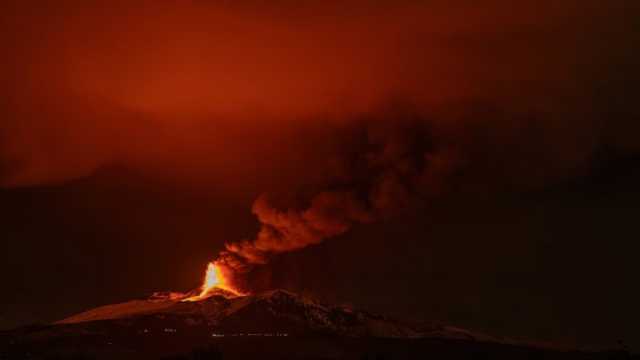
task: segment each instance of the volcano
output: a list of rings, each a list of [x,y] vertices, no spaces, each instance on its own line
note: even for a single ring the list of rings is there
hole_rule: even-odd
[[[0,359],[256,359],[362,359],[366,358],[387,359],[419,359],[429,357],[453,359],[594,359],[629,358],[627,353],[620,352],[587,352],[514,342],[443,325],[404,322],[344,306],[333,306],[283,290],[275,290],[252,295],[241,295],[221,289],[216,289],[197,301],[190,300],[196,293],[155,293],[148,298],[99,307],[70,317],[49,325],[27,327],[3,333],[0,339]]]

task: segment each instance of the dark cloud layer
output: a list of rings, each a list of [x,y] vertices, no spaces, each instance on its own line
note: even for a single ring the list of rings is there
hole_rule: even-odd
[[[484,117],[468,127],[504,127],[504,141],[510,141],[508,131],[526,131],[529,126],[542,133],[547,146],[559,147],[560,152],[584,152],[597,141],[605,126],[608,140],[630,142],[628,135],[632,121],[613,118],[593,119],[597,107],[611,111],[610,102],[634,109],[627,90],[637,81],[637,72],[632,69],[635,39],[634,1],[616,1],[605,4],[595,1],[523,2],[492,1],[480,7],[468,2],[352,2],[329,4],[322,2],[295,2],[229,4],[199,1],[180,4],[145,2],[129,5],[64,3],[38,7],[18,2],[9,5],[3,15],[5,53],[2,137],[2,182],[7,186],[44,183],[85,176],[104,164],[121,163],[185,178],[211,178],[236,184],[256,172],[264,173],[280,164],[299,162],[291,152],[317,152],[292,138],[343,125],[398,98],[428,113],[435,107],[448,107],[452,111],[465,111],[466,101],[480,99],[502,112],[541,113],[533,118],[492,120]],[[628,110],[620,109],[615,115],[628,118]],[[265,166],[254,164],[258,155]],[[331,146],[322,140],[316,147]]]

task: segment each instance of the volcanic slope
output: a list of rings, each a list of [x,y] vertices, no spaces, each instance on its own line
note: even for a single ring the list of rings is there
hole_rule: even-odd
[[[0,335],[0,359],[157,359],[161,358],[188,359],[252,359],[256,358],[303,359],[360,359],[364,358],[407,359],[434,357],[453,359],[595,359],[628,358],[628,354],[621,352],[580,352],[508,341],[448,326],[397,321],[383,316],[342,306],[332,306],[283,290],[276,290],[248,296],[237,296],[223,290],[217,290],[199,301],[184,301],[193,294],[157,293],[146,299],[99,307],[70,317],[50,325],[23,328]]]

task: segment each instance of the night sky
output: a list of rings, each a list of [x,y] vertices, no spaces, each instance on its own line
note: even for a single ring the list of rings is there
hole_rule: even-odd
[[[639,224],[640,184],[640,4],[637,0],[463,1],[202,1],[176,2],[6,2],[0,15],[2,53],[0,96],[0,329],[53,321],[96,306],[143,297],[154,291],[187,291],[199,287],[206,265],[225,249],[225,243],[236,244],[234,258],[250,266],[238,279],[251,292],[281,287],[333,303],[345,304],[406,319],[436,321],[492,334],[578,346],[613,347],[620,340],[640,351]]]

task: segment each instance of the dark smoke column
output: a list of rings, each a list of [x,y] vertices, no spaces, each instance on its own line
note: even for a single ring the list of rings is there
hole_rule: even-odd
[[[271,256],[304,248],[347,232],[354,224],[372,222],[389,215],[419,199],[439,193],[446,180],[456,167],[454,152],[447,148],[437,149],[428,129],[428,121],[417,118],[406,119],[400,118],[393,121],[376,121],[364,123],[355,131],[355,136],[349,136],[350,143],[344,148],[341,161],[345,166],[341,176],[324,185],[324,189],[311,196],[305,209],[299,210],[294,209],[280,210],[270,205],[267,195],[262,195],[255,200],[252,210],[260,223],[260,229],[255,238],[226,244],[226,250],[222,251],[216,263],[235,286],[242,288],[241,277],[256,265],[266,264]]]

